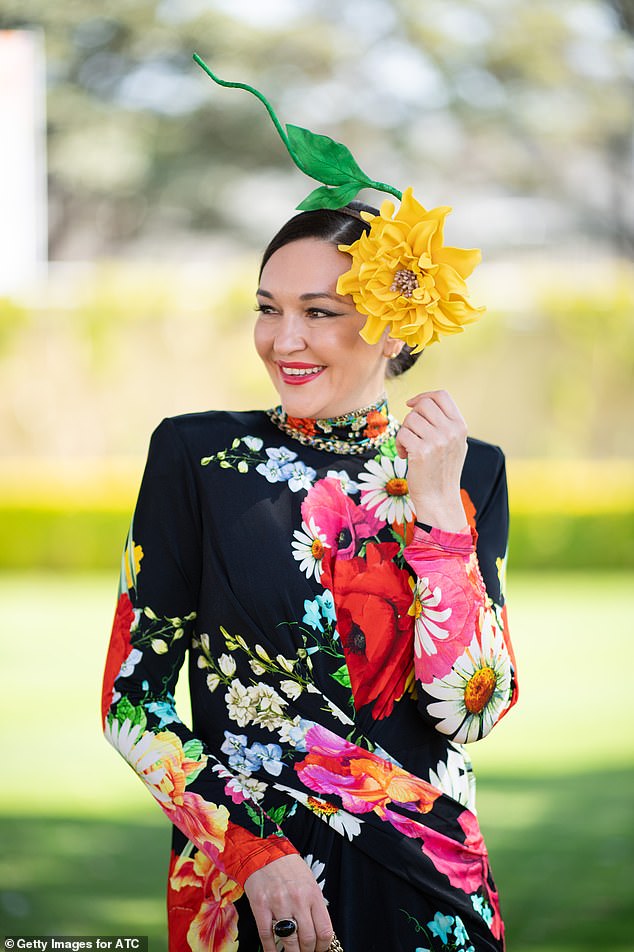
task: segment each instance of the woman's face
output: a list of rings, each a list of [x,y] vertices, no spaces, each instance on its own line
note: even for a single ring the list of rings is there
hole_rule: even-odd
[[[257,294],[259,314],[254,331],[255,346],[270,375],[284,410],[290,416],[304,418],[324,418],[338,416],[377,401],[384,391],[386,356],[396,345],[386,337],[376,345],[369,345],[358,335],[366,319],[355,308],[352,297],[338,295],[335,291],[338,277],[350,268],[350,257],[328,242],[311,238],[296,241],[284,246],[273,254],[263,269]]]

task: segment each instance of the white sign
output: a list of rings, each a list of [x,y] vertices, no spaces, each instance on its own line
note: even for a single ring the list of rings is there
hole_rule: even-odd
[[[0,295],[7,295],[25,288],[43,272],[47,255],[44,50],[41,33],[29,30],[0,30]]]

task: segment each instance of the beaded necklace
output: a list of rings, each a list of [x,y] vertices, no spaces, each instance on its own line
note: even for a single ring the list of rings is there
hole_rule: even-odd
[[[388,411],[387,399],[384,395],[377,403],[347,413],[336,417],[321,419],[291,417],[279,406],[266,411],[267,415],[276,426],[285,433],[298,441],[315,449],[346,455],[359,455],[379,447],[387,440],[395,436],[399,428],[399,423]]]

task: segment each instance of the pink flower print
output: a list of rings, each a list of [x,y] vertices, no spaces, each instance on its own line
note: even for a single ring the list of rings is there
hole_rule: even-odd
[[[340,559],[350,559],[355,555],[359,541],[376,535],[384,524],[371,512],[363,507],[356,505],[344,491],[339,479],[327,477],[313,484],[302,504],[302,518],[307,524],[312,518],[326,538],[326,543]]]
[[[421,780],[390,761],[346,741],[319,725],[313,725],[306,734],[307,756],[295,768],[302,782],[310,789],[323,794],[334,793],[340,797],[344,809],[356,814],[373,811],[383,819],[392,822],[393,813],[387,809],[387,804],[394,803],[419,813],[428,813],[441,793],[426,782]]]

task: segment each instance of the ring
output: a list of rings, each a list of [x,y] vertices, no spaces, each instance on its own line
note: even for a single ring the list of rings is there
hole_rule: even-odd
[[[279,938],[286,938],[294,934],[297,930],[297,922],[294,918],[291,917],[273,920],[272,929],[274,935]]]

